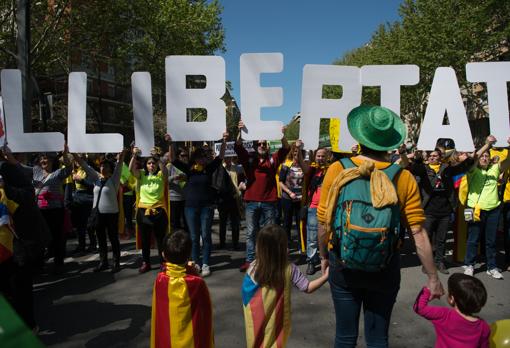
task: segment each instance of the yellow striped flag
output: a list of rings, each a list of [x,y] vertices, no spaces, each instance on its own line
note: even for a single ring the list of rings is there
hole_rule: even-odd
[[[151,339],[150,344],[151,348],[207,348],[214,347],[214,341],[212,321],[212,307],[207,286],[203,279],[195,273],[193,267],[166,263],[166,270],[158,274],[153,289],[151,331]]]
[[[261,347],[268,348],[281,348],[285,347],[290,333],[291,324],[290,311],[290,285],[291,269],[289,265],[287,272],[284,289],[273,289],[265,287],[260,287],[253,279],[249,272],[246,273],[242,287],[242,295],[245,323],[246,339],[248,348],[257,348]]]

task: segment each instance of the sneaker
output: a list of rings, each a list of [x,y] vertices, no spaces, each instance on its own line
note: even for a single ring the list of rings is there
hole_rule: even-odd
[[[149,263],[145,262],[143,262],[141,266],[138,270],[139,273],[141,274],[149,272],[151,269],[151,265]]]
[[[246,272],[248,268],[249,268],[251,263],[250,262],[246,262],[242,264],[239,269],[240,272]]]
[[[443,274],[449,274],[449,272],[445,264],[443,263],[445,262],[439,262],[436,266],[438,271]]]
[[[464,270],[464,274],[469,276],[473,276],[474,274],[474,267],[472,266],[463,266]]]
[[[206,277],[210,275],[211,273],[209,265],[205,264],[202,267],[201,275],[202,277]]]
[[[197,264],[192,265],[194,266],[195,270],[198,275],[201,273],[201,266]]]
[[[495,279],[503,279],[503,277],[499,270],[496,268],[489,270],[486,273],[490,276]]]
[[[306,274],[308,275],[312,275],[316,273],[315,265],[311,262],[309,262],[306,270]]]

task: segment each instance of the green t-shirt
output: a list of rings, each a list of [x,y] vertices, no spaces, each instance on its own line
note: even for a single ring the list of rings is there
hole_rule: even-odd
[[[474,208],[477,203],[482,210],[491,210],[499,206],[500,202],[498,194],[498,180],[500,173],[499,163],[489,166],[486,170],[476,167],[472,169],[467,173],[467,177],[469,190],[467,202],[468,206]]]
[[[144,204],[151,205],[156,203],[162,201],[164,193],[164,185],[163,174],[160,170],[157,175],[150,175],[146,176],[144,171],[140,171],[140,202]]]

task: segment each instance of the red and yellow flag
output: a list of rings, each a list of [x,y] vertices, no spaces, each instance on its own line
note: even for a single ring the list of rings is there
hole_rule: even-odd
[[[214,347],[214,342],[212,322],[212,308],[207,285],[201,277],[195,274],[191,267],[185,267],[181,265],[166,263],[166,271],[159,273],[154,284],[152,306],[151,333],[150,348],[161,348],[165,347],[178,348],[207,348]]]

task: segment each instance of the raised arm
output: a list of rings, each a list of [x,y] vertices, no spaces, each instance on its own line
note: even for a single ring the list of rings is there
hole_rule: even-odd
[[[218,157],[223,160],[224,158],[225,153],[226,149],[226,145],[229,134],[228,132],[224,132],[222,136],[222,141]]]
[[[74,159],[80,166],[85,172],[89,178],[91,178],[93,182],[99,178],[99,173],[89,166],[86,162],[82,157],[75,153],[71,153]]]
[[[281,140],[282,148],[287,149],[291,148],[290,147],[287,139],[285,134],[286,128],[286,126],[282,127],[282,136]]]
[[[482,154],[490,149],[497,140],[496,139],[493,135],[489,135],[486,139],[485,144],[477,151],[475,153],[473,157],[474,161],[475,159],[475,164],[479,163],[477,162],[479,158]]]
[[[123,149],[117,156],[117,160],[116,165],[111,178],[112,180],[116,185],[121,183],[120,182],[122,171],[126,150],[127,149]]]
[[[168,160],[171,164],[176,158],[176,155],[175,144],[174,144],[170,135],[171,134],[165,134],[164,140],[168,143]]]
[[[140,178],[140,171],[137,167],[137,155],[142,151],[136,147],[135,146],[132,150],[132,155],[129,166],[129,169],[134,177],[138,179]]]
[[[298,164],[304,173],[306,173],[309,171],[310,167],[308,163],[306,162],[305,161],[303,155],[303,149],[304,145],[302,141],[300,140],[296,140],[296,146],[298,149],[298,159],[297,157]]]

